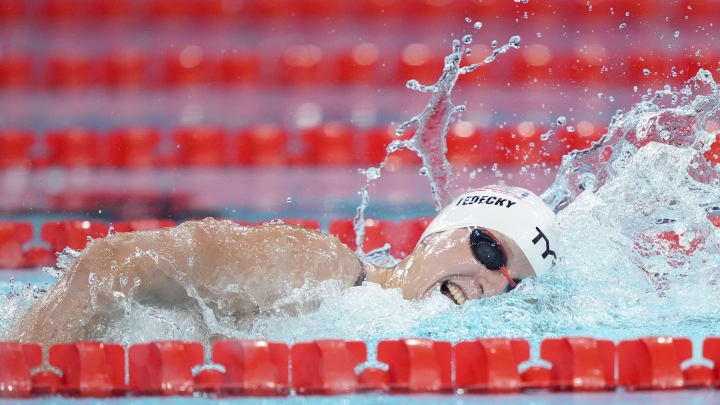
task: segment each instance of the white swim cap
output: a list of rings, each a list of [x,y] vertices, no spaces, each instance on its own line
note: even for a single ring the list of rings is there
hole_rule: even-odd
[[[419,240],[421,241],[431,234],[443,231],[469,227],[479,227],[502,233],[514,241],[520,248],[532,266],[537,277],[549,269],[557,255],[553,250],[557,240],[557,232],[555,226],[555,214],[537,195],[523,188],[498,185],[491,185],[466,193],[458,197],[442,210],[428,226]]]

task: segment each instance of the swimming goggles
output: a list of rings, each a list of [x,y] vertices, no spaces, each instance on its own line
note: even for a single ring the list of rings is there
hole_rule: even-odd
[[[471,232],[470,237],[470,244],[471,250],[476,259],[488,269],[494,271],[500,271],[505,277],[509,283],[507,290],[508,291],[515,287],[519,281],[511,278],[505,266],[507,261],[505,252],[501,244],[490,234],[486,231],[475,227]]]

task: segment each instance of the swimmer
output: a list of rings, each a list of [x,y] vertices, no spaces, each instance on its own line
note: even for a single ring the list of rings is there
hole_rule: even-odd
[[[271,223],[253,227],[240,226],[230,221],[209,219],[186,222],[174,228],[116,234],[90,242],[53,286],[35,302],[12,332],[13,339],[47,345],[62,342],[95,340],[124,315],[124,302],[131,299],[142,305],[191,312],[202,320],[202,307],[211,309],[216,318],[233,319],[241,327],[274,310],[278,300],[310,282],[335,279],[348,288],[366,281],[376,283],[385,288],[400,289],[405,300],[423,300],[437,288],[459,306],[470,300],[497,295],[510,290],[524,279],[546,272],[555,258],[554,214],[535,194],[522,188],[503,186],[487,186],[459,196],[440,212],[425,230],[413,252],[393,267],[381,267],[363,260],[334,236],[294,225]]]

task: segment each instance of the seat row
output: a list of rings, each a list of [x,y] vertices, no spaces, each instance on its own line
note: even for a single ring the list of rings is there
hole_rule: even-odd
[[[90,129],[77,128],[47,132],[44,137],[45,144],[33,146],[40,138],[31,131],[21,130],[0,130],[0,168],[23,167],[41,168],[50,166],[73,167],[105,167],[128,168],[194,166],[208,167],[235,166],[340,165],[376,165],[383,161],[387,147],[392,141],[408,139],[414,134],[412,130],[398,136],[393,125],[366,129],[331,122],[299,131],[301,149],[291,152],[288,147],[292,136],[288,130],[277,125],[261,125],[230,132],[214,127],[178,128],[167,141],[168,145],[162,145],[161,131],[151,128],[129,128],[113,130],[103,133]],[[557,164],[568,151],[587,148],[604,133],[604,128],[582,120],[571,130],[567,128],[558,129],[546,140],[542,140],[544,130],[530,122],[523,122],[514,127],[496,128],[480,128],[469,122],[462,121],[452,125],[447,138],[447,159],[456,165],[475,166],[495,163],[517,165],[540,163]],[[389,169],[420,166],[420,160],[416,154],[408,150],[400,150],[391,154],[386,165]],[[167,153],[159,151],[164,146]],[[45,146],[45,152],[38,151]]]
[[[0,222],[0,269],[31,268],[54,265],[56,253],[62,251],[67,247],[76,250],[85,249],[89,238],[103,238],[112,232],[126,232],[158,229],[174,226],[175,221],[163,219],[138,220],[114,222],[110,224],[98,221],[80,220],[67,220],[43,223],[39,231],[39,239],[49,247],[33,245],[35,231],[31,223],[11,221]],[[432,218],[420,218],[396,221],[366,218],[363,249],[366,253],[390,243],[390,253],[393,257],[402,258],[411,253]],[[672,231],[643,236],[636,245],[639,254],[646,256],[664,254],[670,257],[675,253],[692,254],[695,250],[704,249],[704,240],[695,236],[689,246],[680,243],[678,234]],[[358,248],[352,219],[336,219],[330,221],[327,230],[354,251]],[[320,222],[311,219],[283,218],[282,223],[301,225],[307,228],[321,230]],[[720,216],[712,216],[708,218],[715,226],[720,228]],[[268,221],[250,223],[246,221],[231,220],[241,225],[258,225]]]
[[[232,340],[215,342],[207,360],[201,343],[167,341],[133,344],[127,350],[123,345],[97,342],[78,342],[54,345],[49,348],[48,363],[43,366],[41,345],[0,342],[0,397],[23,397],[55,394],[86,397],[102,397],[126,395],[190,395],[194,393],[252,396],[287,395],[293,392],[302,395],[331,395],[373,391],[397,393],[503,393],[542,389],[566,391],[609,391],[621,387],[630,390],[667,390],[720,387],[720,338],[708,338],[703,341],[702,356],[714,364],[713,368],[696,363],[682,367],[683,362],[692,358],[692,342],[686,338],[652,337],[615,342],[581,337],[544,339],[540,346],[539,358],[551,364],[549,368],[530,363],[530,344],[524,339],[491,338],[452,343],[425,339],[384,340],[377,344],[377,360],[388,368],[367,367],[356,373],[368,360],[366,343],[361,341],[321,340],[291,345],[257,340]],[[530,365],[520,373],[520,365]]]
[[[214,54],[197,45],[186,45],[159,57],[151,51],[123,49],[102,57],[90,57],[78,51],[55,52],[45,58],[10,49],[0,54],[0,86],[7,88],[84,88],[90,86],[105,86],[112,88],[156,87],[199,84],[284,86],[291,85],[346,84],[401,85],[412,78],[428,84],[435,82],[441,73],[446,49],[434,49],[422,43],[412,43],[403,47],[397,55],[389,55],[380,44],[365,42],[341,51],[328,51],[315,44],[291,45],[276,55],[250,51]],[[530,42],[518,52],[512,52],[496,62],[461,77],[460,83],[512,82],[529,84],[549,80],[560,83],[619,85],[677,84],[695,74],[700,67],[713,67],[718,58],[711,48],[695,43],[692,53],[683,51],[639,53],[633,51],[613,53],[611,44],[595,43],[587,44],[575,51],[558,53],[543,44]],[[473,53],[465,59],[469,63],[479,63],[493,51],[489,46],[479,44],[472,47]],[[704,49],[696,54],[695,49]]]
[[[34,238],[34,227],[30,222],[0,221],[0,269],[21,268],[35,268],[55,264],[55,254],[62,251],[67,247],[76,250],[85,249],[89,238],[102,238],[108,235],[112,228],[112,232],[126,232],[158,229],[175,225],[175,221],[169,220],[146,219],[108,223],[99,221],[79,220],[68,220],[43,223],[39,231],[39,239],[50,247],[31,245]],[[368,251],[382,247],[387,243],[392,243],[391,254],[396,257],[403,257],[410,253],[418,241],[428,222],[425,217],[411,220],[397,221],[366,219],[364,250]],[[344,243],[355,251],[357,245],[351,219],[330,220],[328,232],[338,237]],[[310,219],[284,218],[283,223],[300,225],[312,229],[320,229],[320,222]],[[258,225],[268,221],[254,222],[232,220],[241,225]]]
[[[648,0],[596,1],[591,8],[582,0],[568,0],[551,4],[527,2],[523,3],[498,0],[412,0],[408,1],[390,0],[307,0],[303,1],[281,0],[154,0],[150,1],[128,0],[46,0],[38,2],[27,0],[0,0],[0,19],[18,19],[40,17],[47,21],[64,23],[86,19],[103,22],[140,18],[155,21],[183,18],[206,20],[249,18],[277,18],[295,16],[307,18],[322,18],[347,16],[383,19],[410,16],[463,18],[469,15],[488,18],[497,15],[515,16],[525,14],[555,19],[579,20],[604,20],[622,16],[627,12],[634,17],[671,16],[679,21],[708,17],[708,12],[718,3],[713,0],[688,0],[658,3]]]

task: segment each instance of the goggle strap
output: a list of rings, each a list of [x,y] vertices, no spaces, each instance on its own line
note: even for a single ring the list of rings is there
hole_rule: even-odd
[[[499,269],[508,281],[510,286],[514,288],[515,287],[517,283],[511,278],[505,266],[504,266]]]

